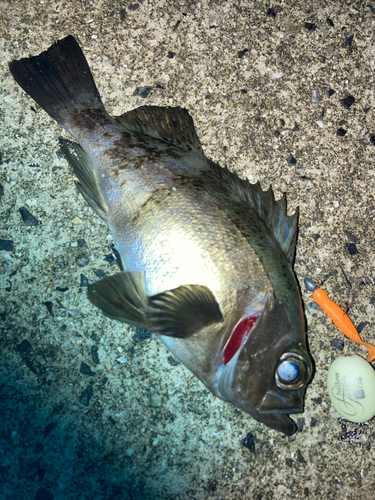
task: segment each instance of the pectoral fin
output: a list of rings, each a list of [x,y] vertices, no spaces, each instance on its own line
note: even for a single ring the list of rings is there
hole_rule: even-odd
[[[149,299],[150,308],[148,314],[151,325],[151,330],[162,335],[184,338],[189,337],[203,328],[212,324],[222,322],[223,318],[218,304],[213,294],[207,287],[198,285],[184,285],[177,288],[154,296]]]
[[[137,326],[149,326],[146,314],[148,306],[148,301],[145,288],[144,273],[140,271],[134,271],[132,272],[122,272],[105,278],[95,283],[88,286],[88,297],[91,302],[102,310],[105,315],[113,319]]]

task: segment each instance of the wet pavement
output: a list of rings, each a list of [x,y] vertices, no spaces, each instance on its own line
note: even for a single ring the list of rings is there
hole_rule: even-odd
[[[300,206],[300,227],[295,268],[300,284],[305,276],[323,281],[330,296],[344,308],[347,303],[353,323],[361,326],[362,339],[374,343],[375,180],[374,49],[375,2],[249,2],[121,1],[0,1],[0,266],[0,498],[42,500],[108,500],[263,499],[319,498],[337,500],[374,498],[374,422],[365,428],[356,443],[338,439],[343,432],[326,390],[327,371],[334,358],[347,352],[366,356],[366,350],[344,337],[313,302],[310,293],[302,290],[307,316],[309,348],[315,363],[315,376],[306,393],[304,414],[294,416],[300,430],[290,439],[266,427],[213,396],[182,364],[177,364],[158,339],[103,317],[86,299],[87,284],[116,271],[108,246],[112,240],[105,226],[75,189],[74,176],[59,150],[58,138],[65,133],[13,82],[7,64],[13,59],[37,54],[70,33],[79,39],[109,113],[117,115],[143,104],[184,107],[191,113],[207,156],[266,188],[271,184],[278,198],[286,191],[290,213]],[[348,424],[348,434],[357,426]]]

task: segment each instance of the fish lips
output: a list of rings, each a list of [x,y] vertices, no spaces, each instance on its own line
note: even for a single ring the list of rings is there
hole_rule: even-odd
[[[287,317],[283,306],[276,298],[272,292],[264,296],[264,309],[259,319],[251,331],[246,341],[224,368],[219,381],[219,390],[222,397],[258,420],[273,428],[290,435],[296,431],[296,425],[287,415],[303,412],[303,402],[306,386],[311,377],[312,371],[311,361],[306,352],[305,345],[305,331],[294,332]],[[301,360],[303,372],[301,381],[296,388],[286,388],[277,384],[276,369],[286,352]]]

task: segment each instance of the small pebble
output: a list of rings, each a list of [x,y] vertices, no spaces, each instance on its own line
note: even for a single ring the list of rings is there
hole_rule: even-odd
[[[116,361],[121,364],[123,364],[127,363],[127,359],[124,357],[122,356],[118,358],[117,357]]]
[[[325,91],[327,96],[330,97],[336,92],[334,90],[330,88],[326,88]]]
[[[293,155],[291,154],[286,160],[289,165],[294,165],[298,162],[297,161]]]
[[[37,218],[30,213],[25,207],[20,207],[19,210],[20,213],[23,221],[27,226],[38,226],[40,223]]]
[[[288,458],[286,458],[286,465],[291,468],[293,467],[294,463],[294,461],[292,459]]]
[[[103,257],[103,260],[107,262],[110,266],[113,266],[117,261],[116,256],[112,253],[110,254],[108,254]]]
[[[306,462],[306,460],[304,459],[302,454],[300,450],[297,450],[297,461],[301,464],[305,464]]]
[[[355,243],[346,243],[345,245],[347,252],[348,250],[349,255],[355,255],[359,253]]]
[[[342,137],[346,135],[347,132],[348,131],[342,128],[339,128],[337,131],[337,136]]]
[[[88,385],[86,389],[83,391],[79,397],[79,399],[80,403],[84,406],[89,406],[89,404],[93,394],[93,389],[91,385]]]
[[[75,262],[76,260],[77,265],[81,267],[84,267],[89,264],[89,259],[86,257],[82,255],[77,257],[76,256]]]
[[[137,87],[135,91],[133,92],[133,96],[139,96],[143,98],[147,98],[149,95],[152,89],[152,87],[150,86],[147,86],[143,87]]]
[[[355,243],[359,242],[358,241],[358,237],[357,237],[351,232],[347,230],[344,230],[345,235],[347,236],[349,240]]]
[[[51,301],[50,301],[43,302],[43,305],[45,305],[47,309],[47,311],[51,314],[52,318],[54,316],[53,311],[53,303]]]
[[[327,17],[326,22],[330,27],[334,27],[334,25],[333,21],[329,18],[328,19]]]
[[[319,91],[317,90],[312,90],[312,102],[315,103],[319,103],[321,101],[321,97]]]
[[[355,35],[350,35],[348,36],[347,36],[343,46],[345,48],[351,48],[354,36]]]
[[[91,354],[92,360],[94,364],[99,364],[99,363],[98,347],[95,345],[92,346],[91,347]]]
[[[304,24],[305,28],[312,32],[316,30],[317,26],[316,24],[308,22],[305,22]]]
[[[128,448],[125,452],[127,456],[132,456],[134,454],[134,450],[130,448]]]
[[[91,370],[90,366],[83,362],[81,362],[80,369],[80,373],[84,375],[93,376],[96,374]]]
[[[202,412],[196,409],[190,405],[187,405],[187,407],[188,411],[192,412],[196,414],[200,415],[204,414]]]
[[[156,394],[152,394],[150,398],[151,405],[155,407],[157,407],[161,406],[162,400],[160,396]]]
[[[19,353],[24,354],[28,352],[32,349],[32,347],[30,343],[27,339],[24,339],[19,345],[18,343],[17,349]]]
[[[254,437],[253,433],[249,432],[243,440],[241,440],[241,443],[242,445],[250,450],[250,452],[255,453],[255,444]]]
[[[94,272],[96,276],[100,279],[105,278],[103,277],[107,276],[106,272],[102,270],[95,269]]]
[[[242,59],[241,58],[248,52],[248,49],[244,49],[240,51],[239,50],[237,54],[238,58]]]
[[[365,322],[361,322],[357,327],[358,334],[359,333],[361,333],[365,327],[369,324],[371,324],[367,321],[363,321]]]
[[[336,348],[341,351],[343,351],[344,345],[344,340],[342,339],[334,339],[330,342],[331,346],[332,346]]]
[[[348,109],[355,103],[355,99],[354,97],[350,95],[343,99],[340,99],[340,103],[347,109]]]
[[[173,366],[176,366],[180,364],[180,363],[171,356],[170,355],[167,359],[169,363]]]
[[[305,424],[305,418],[302,417],[297,419],[297,430],[298,432],[302,432],[303,429]]]
[[[138,343],[138,342],[142,342],[149,338],[151,336],[151,332],[147,329],[142,327],[137,327],[136,329],[136,333],[133,337],[133,340]]]
[[[315,403],[320,405],[320,403],[321,405],[323,401],[322,397],[315,397],[317,398],[312,398],[312,401]]]
[[[85,275],[81,274],[80,275],[80,286],[85,287],[87,287],[89,284],[88,278]]]
[[[14,241],[12,240],[8,240],[0,239],[0,251],[5,251],[12,252],[14,249]]]
[[[276,13],[273,7],[272,7],[268,9],[267,14],[268,17],[274,18],[276,17]]]

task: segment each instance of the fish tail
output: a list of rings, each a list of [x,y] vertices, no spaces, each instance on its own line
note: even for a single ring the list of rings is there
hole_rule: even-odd
[[[12,61],[9,65],[9,69],[17,82],[23,89],[33,99],[53,118],[63,127],[69,116],[76,110],[95,108],[104,108],[100,96],[84,54],[73,36],[69,36],[55,43],[46,51],[37,56]]]
[[[364,344],[368,350],[368,353],[367,362],[369,362],[369,363],[375,360],[375,346],[372,345],[367,343],[364,343]]]

